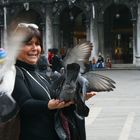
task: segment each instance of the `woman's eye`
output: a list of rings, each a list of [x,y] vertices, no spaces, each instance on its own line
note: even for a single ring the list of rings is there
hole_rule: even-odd
[[[41,44],[38,42],[36,42],[35,45],[37,45],[37,46]]]
[[[32,45],[32,42],[27,42],[26,45]]]
[[[26,45],[31,45],[35,44],[37,46],[41,44],[38,42],[27,42]]]

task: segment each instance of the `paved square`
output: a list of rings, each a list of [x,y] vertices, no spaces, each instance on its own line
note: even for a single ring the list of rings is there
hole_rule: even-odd
[[[102,74],[111,78],[116,82],[116,88],[114,91],[97,93],[97,95],[91,99],[86,102],[89,107],[90,107],[90,111],[89,115],[86,119],[87,140],[140,140],[140,70],[108,70],[104,71],[94,71],[97,73]]]

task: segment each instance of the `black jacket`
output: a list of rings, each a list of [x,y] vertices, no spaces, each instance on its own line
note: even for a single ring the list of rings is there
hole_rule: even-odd
[[[15,85],[13,93],[13,96],[20,108],[20,116],[21,120],[20,133],[20,140],[59,140],[59,139],[54,129],[54,116],[55,110],[49,110],[48,107],[48,103],[50,99],[47,94],[46,92],[47,90],[48,94],[50,94],[49,83],[45,80],[38,76],[36,72],[36,66],[34,65],[30,65],[26,63],[19,61],[17,61],[16,66],[17,72],[16,76]],[[38,81],[44,88],[45,86],[46,91],[39,85],[36,81]]]

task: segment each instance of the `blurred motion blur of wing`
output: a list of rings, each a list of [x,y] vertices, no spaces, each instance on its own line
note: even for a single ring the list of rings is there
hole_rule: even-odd
[[[7,121],[15,115],[16,103],[12,97],[12,93],[14,88],[16,72],[15,65],[16,58],[20,50],[20,48],[22,44],[25,39],[25,34],[23,33],[17,34],[13,33],[15,34],[13,35],[7,39],[7,46],[2,50],[6,52],[6,53],[5,57],[1,58],[4,60],[0,63],[0,122]]]
[[[114,81],[110,78],[109,77],[98,74],[94,73],[96,72],[89,71],[91,72],[88,72],[82,75],[82,76],[86,78],[88,82],[87,91],[103,92],[106,91],[113,91],[114,87],[115,89],[114,83],[115,85],[115,81]]]
[[[64,66],[66,67],[67,64],[76,63],[78,63],[83,70],[84,68],[84,62],[88,60],[91,54],[92,48],[93,47],[92,44],[93,43],[91,43],[88,41],[81,44],[78,44],[78,45],[72,48],[71,48],[68,50],[66,55],[64,59]]]
[[[20,48],[21,44],[25,37],[24,38],[24,34],[16,34],[18,35],[14,35],[7,39],[7,43],[5,44],[7,44],[4,49],[5,49],[5,50],[7,54],[7,55],[3,63],[1,64],[0,65],[0,74],[1,72],[0,79],[4,76],[6,71],[10,71],[9,70],[14,64],[17,56],[20,50]]]

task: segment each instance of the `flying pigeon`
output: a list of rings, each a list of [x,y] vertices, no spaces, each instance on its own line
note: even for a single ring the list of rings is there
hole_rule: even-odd
[[[7,46],[6,44],[5,48],[0,48],[0,124],[5,122],[7,121],[16,115],[17,109],[18,109],[15,101],[12,97],[12,92],[14,88],[16,72],[15,65],[14,66],[16,58],[20,50],[20,47],[23,40],[24,42],[25,36],[26,35],[21,33],[17,34],[15,32],[14,36],[8,38],[7,41]]]
[[[60,77],[56,79],[52,85],[53,93],[55,94],[56,98],[58,98],[63,101],[67,101],[74,100],[76,105],[77,112],[80,116],[84,116],[84,117],[88,116],[89,110],[85,103],[85,94],[88,92],[94,91],[97,92],[106,92],[113,91],[113,90],[115,87],[115,81],[110,78],[103,75],[97,74],[96,73],[91,71],[87,72],[84,72],[84,62],[88,60],[91,54],[92,46],[93,45],[89,42],[85,42],[81,44],[80,44],[75,47],[70,49],[66,55],[66,56],[64,59],[65,72]]]

